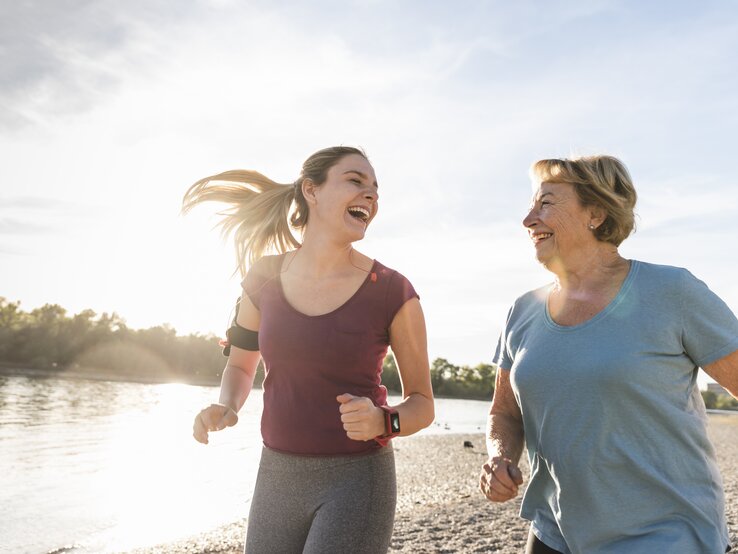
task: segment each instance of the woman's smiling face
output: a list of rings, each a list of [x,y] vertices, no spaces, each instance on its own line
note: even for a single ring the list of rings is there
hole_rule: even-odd
[[[590,209],[582,205],[572,184],[543,182],[535,192],[531,208],[523,222],[535,247],[537,260],[548,268],[555,262],[566,264],[566,260],[578,251],[597,241],[588,225],[596,222]]]
[[[366,158],[355,153],[343,157],[329,170],[325,182],[312,189],[315,201],[310,207],[310,222],[340,234],[346,234],[348,240],[353,241],[363,238],[368,225],[377,213],[378,207],[378,187],[374,169]]]

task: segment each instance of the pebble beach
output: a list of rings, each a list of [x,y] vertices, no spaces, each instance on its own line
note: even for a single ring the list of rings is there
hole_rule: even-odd
[[[429,435],[394,439],[398,484],[398,499],[394,531],[390,552],[435,553],[474,553],[521,554],[527,537],[529,523],[518,517],[520,498],[503,504],[490,503],[479,493],[477,482],[479,471],[486,458],[484,439],[482,435]],[[716,448],[726,495],[726,511],[732,545],[738,545],[738,415],[710,415],[709,434]],[[244,519],[203,534],[172,543],[131,551],[126,554],[242,554],[245,523]],[[528,465],[523,460],[521,467],[527,480]],[[463,446],[467,440],[472,446]]]

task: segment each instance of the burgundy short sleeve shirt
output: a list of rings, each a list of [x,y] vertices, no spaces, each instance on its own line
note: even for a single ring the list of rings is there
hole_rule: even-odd
[[[369,398],[377,405],[386,404],[387,390],[381,383],[382,364],[389,345],[389,328],[395,316],[404,303],[418,295],[409,281],[399,273],[375,261],[365,280],[353,296],[333,312],[316,316],[308,316],[294,309],[285,298],[279,276],[283,256],[262,258],[243,281],[244,291],[260,312],[259,345],[265,366],[264,403],[261,426],[265,446],[284,452],[307,455],[341,455],[367,453],[380,447],[375,441],[354,441],[347,437],[342,425],[336,396],[346,393]]]

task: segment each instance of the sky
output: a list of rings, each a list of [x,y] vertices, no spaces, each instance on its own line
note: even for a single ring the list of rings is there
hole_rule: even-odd
[[[553,279],[537,262],[521,222],[531,198],[528,168],[537,159],[603,153],[619,156],[630,170],[639,196],[637,230],[619,249],[625,257],[685,267],[703,280],[738,314],[738,259],[732,231],[738,214],[735,131],[738,127],[738,4],[731,1],[458,1],[355,0],[299,2],[208,0],[33,0],[0,4],[0,295],[28,310],[53,302],[73,313],[86,309],[120,314],[132,328],[169,324],[180,333],[223,333],[240,289],[233,248],[215,229],[217,205],[204,205],[184,217],[179,212],[183,193],[197,179],[233,168],[255,169],[280,182],[293,182],[308,155],[328,145],[359,145],[367,151],[380,183],[380,212],[357,249],[406,275],[418,290],[427,319],[430,358],[443,357],[456,364],[489,363],[508,308],[516,297]]]

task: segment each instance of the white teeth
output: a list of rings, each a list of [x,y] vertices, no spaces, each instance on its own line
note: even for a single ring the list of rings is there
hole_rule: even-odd
[[[553,236],[553,233],[541,233],[533,235],[531,237],[534,242],[537,242],[550,237]]]
[[[348,208],[349,213],[350,212],[363,214],[361,215],[365,216],[365,220],[369,219],[370,213],[368,209],[358,206],[353,206]]]

